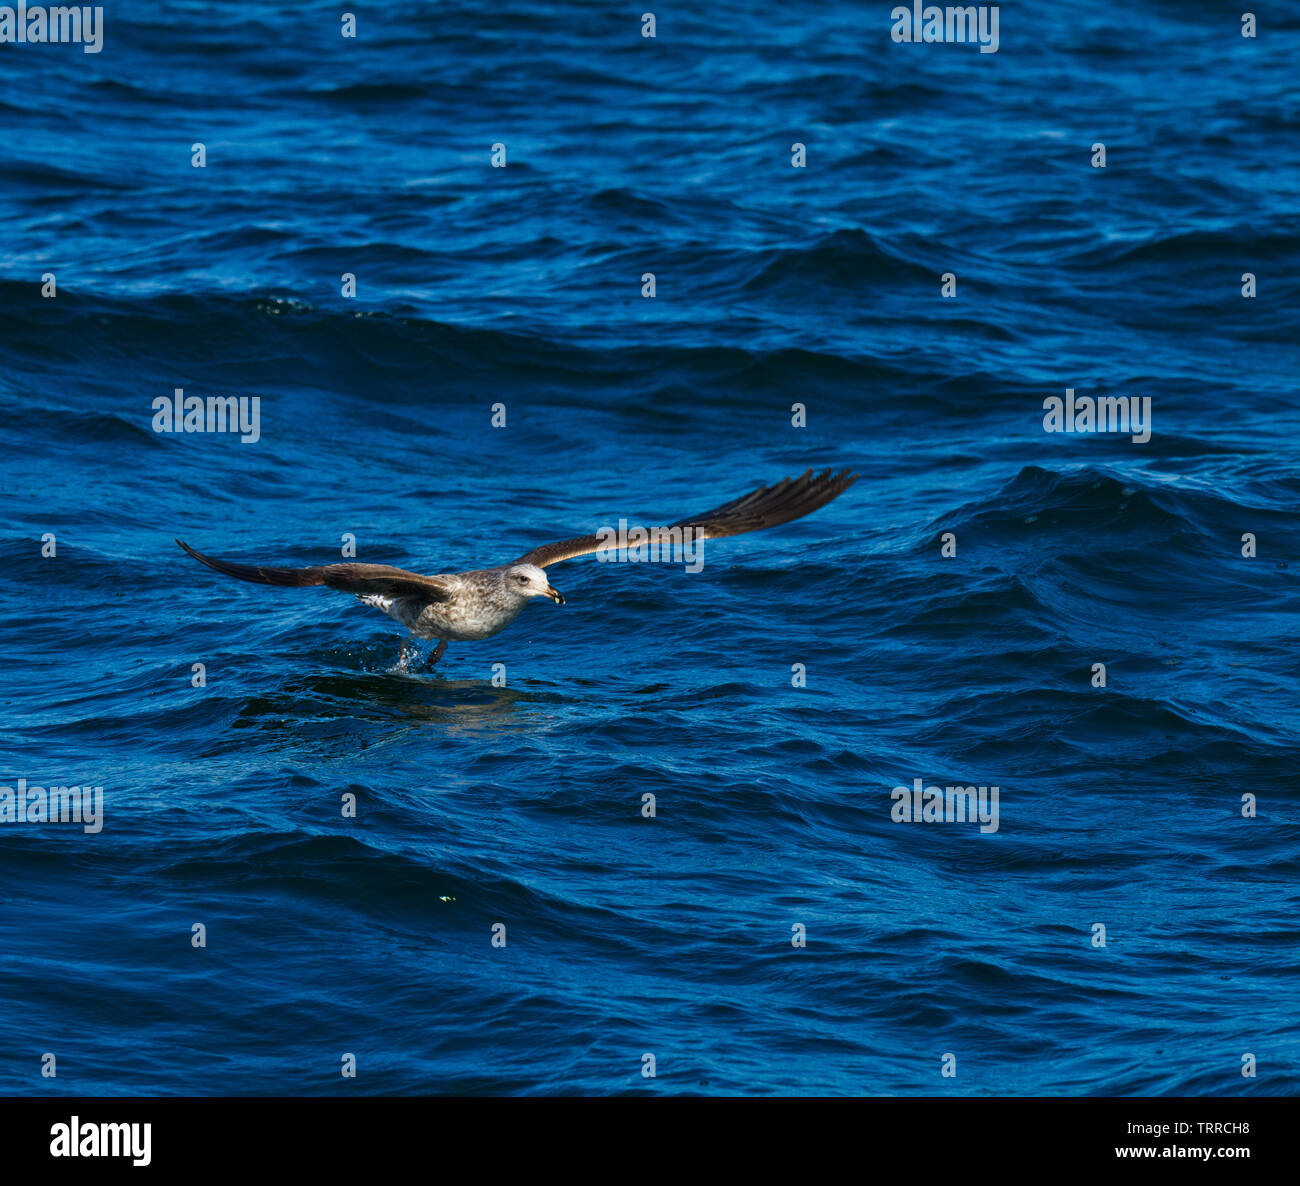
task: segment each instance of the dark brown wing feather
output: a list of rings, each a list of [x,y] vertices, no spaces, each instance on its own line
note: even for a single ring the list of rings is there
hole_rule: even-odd
[[[859,479],[847,469],[836,475],[828,468],[819,475],[809,470],[799,477],[788,477],[770,487],[765,486],[712,510],[677,521],[669,527],[693,527],[702,539],[721,538],[782,524],[807,515],[832,501]],[[591,535],[540,546],[524,555],[518,562],[544,567],[575,557],[595,552],[608,544],[608,540],[598,535]]]
[[[247,565],[224,561],[201,554],[180,540],[174,541],[188,554],[214,570],[241,580],[282,587],[324,586],[355,594],[381,594],[395,596],[419,595],[430,600],[444,600],[451,595],[445,582],[437,576],[426,576],[389,566],[353,563],[343,563],[297,569]]]

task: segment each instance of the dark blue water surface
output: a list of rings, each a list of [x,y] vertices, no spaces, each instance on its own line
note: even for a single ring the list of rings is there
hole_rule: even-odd
[[[120,3],[106,11],[104,46],[0,45],[0,422],[3,428],[2,783],[103,785],[103,825],[0,823],[0,1089],[12,1093],[1293,1093],[1300,1089],[1298,982],[1300,479],[1300,176],[1299,9],[1265,4],[1253,40],[1227,3],[1002,6],[999,49],[892,42],[889,5],[527,3],[355,5],[358,37],[342,38],[338,4]],[[835,465],[863,475],[843,498],[800,522],[708,546],[703,570],[577,560],[549,570],[569,605],[537,604],[492,641],[453,644],[437,667],[396,668],[400,629],[342,593],[242,585],[196,565],[171,540],[237,560],[290,565],[335,562],[350,532],[360,559],[440,573],[499,563],[552,538],[701,511],[788,473]],[[175,390],[261,398],[260,439],[153,431],[153,400]],[[893,822],[891,789],[912,783],[997,785],[1001,825]],[[1151,398],[1152,436],[1045,432],[1043,401],[1066,392]]]

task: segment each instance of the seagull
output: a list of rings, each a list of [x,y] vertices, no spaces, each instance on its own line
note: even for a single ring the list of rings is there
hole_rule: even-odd
[[[177,538],[176,542],[187,554],[216,571],[241,580],[280,587],[323,586],[353,594],[365,605],[377,608],[408,629],[411,637],[438,642],[427,663],[433,665],[441,658],[449,641],[486,640],[510,625],[532,598],[543,597],[563,606],[566,599],[549,583],[545,568],[575,557],[633,545],[611,542],[611,532],[558,541],[535,548],[514,561],[487,569],[427,575],[379,564],[341,563],[302,568],[286,568],[234,563],[204,555]],[[648,536],[664,541],[684,538],[688,529],[696,540],[723,538],[789,522],[804,516],[833,501],[859,478],[846,469],[837,474],[830,469],[816,475],[811,469],[798,477],[788,477],[701,514],[686,517],[664,528],[649,529]],[[400,668],[406,668],[408,640],[402,642]]]

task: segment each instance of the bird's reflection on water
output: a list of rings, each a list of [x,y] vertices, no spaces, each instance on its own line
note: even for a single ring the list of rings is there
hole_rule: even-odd
[[[490,678],[452,678],[415,667],[409,670],[397,670],[386,657],[376,662],[364,656],[358,668],[322,668],[290,674],[279,687],[245,701],[238,715],[243,726],[293,744],[313,739],[370,736],[370,742],[392,739],[394,724],[398,734],[434,726],[445,736],[480,733],[492,736],[507,733],[545,731],[558,720],[558,708],[566,699],[557,686],[546,684],[496,686]]]

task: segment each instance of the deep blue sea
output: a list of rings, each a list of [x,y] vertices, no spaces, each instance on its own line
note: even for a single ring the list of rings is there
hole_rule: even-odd
[[[0,828],[0,1090],[6,1094],[1293,1094],[1300,1090],[1300,526],[1300,169],[1300,8],[1257,4],[1258,36],[1242,37],[1241,5],[1203,2],[1002,5],[999,47],[894,42],[890,3],[447,3],[113,3],[101,47],[0,43],[0,429],[3,433],[0,786],[102,785],[102,829],[8,816]],[[548,570],[568,605],[539,601],[493,640],[452,644],[438,665],[397,666],[402,629],[341,592],[241,584],[193,563],[172,540],[243,563],[310,565],[355,558],[435,573],[483,567],[607,524],[670,522],[809,467],[862,474],[842,498],[799,522],[706,545],[704,569],[577,559]],[[154,401],[174,393],[260,399],[259,436],[154,431]],[[894,820],[894,787],[997,786],[999,825]],[[1121,432],[1047,432],[1045,399],[1149,398],[1149,441]]]

